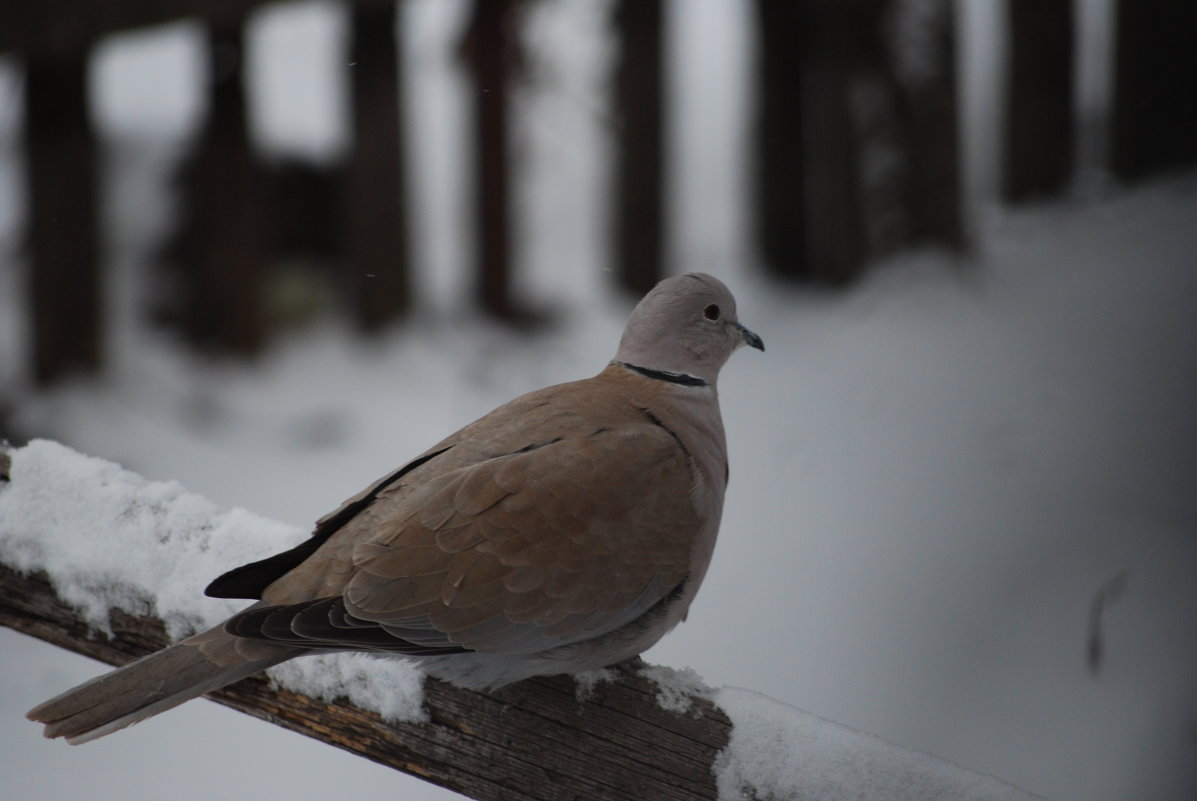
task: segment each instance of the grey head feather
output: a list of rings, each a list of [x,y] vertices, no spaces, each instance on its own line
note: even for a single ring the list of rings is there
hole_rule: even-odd
[[[688,273],[662,280],[641,300],[632,313],[626,326],[614,361],[650,370],[697,377],[714,386],[720,370],[734,351],[744,344],[764,351],[762,339],[739,322],[734,297],[721,281],[705,273]]]

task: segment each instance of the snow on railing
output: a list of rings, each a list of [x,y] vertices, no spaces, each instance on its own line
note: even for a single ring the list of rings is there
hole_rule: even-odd
[[[475,693],[424,677],[411,663],[345,654],[298,659],[211,695],[216,701],[478,799],[806,799],[1026,801],[1034,797],[998,781],[819,718],[748,690],[706,687],[693,672],[654,667],[598,671],[579,678],[532,679],[491,694]],[[171,482],[151,482],[115,465],[45,440],[0,455],[0,624],[117,665],[228,616],[236,602],[205,598],[201,589],[210,578],[228,568],[293,544],[304,532],[241,510],[225,510]]]

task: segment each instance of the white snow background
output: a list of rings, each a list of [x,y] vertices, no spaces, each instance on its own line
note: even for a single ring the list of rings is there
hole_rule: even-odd
[[[747,20],[732,0],[689,0],[672,8],[675,213],[671,250],[676,268],[713,271],[734,288],[744,321],[766,339],[768,353],[737,353],[720,381],[733,467],[720,546],[689,620],[646,656],[658,664],[693,667],[709,684],[746,686],[822,716],[993,775],[1057,801],[1191,800],[1197,787],[1197,414],[1197,182],[1191,174],[1128,192],[1086,179],[1084,198],[1014,213],[991,208],[996,125],[991,44],[977,34],[997,19],[991,4],[965,2],[970,196],[979,202],[977,254],[960,265],[930,253],[894,260],[846,295],[778,288],[754,268],[742,205]],[[421,312],[382,340],[362,343],[335,319],[284,339],[259,367],[204,363],[147,330],[136,315],[142,257],[170,212],[163,167],[198,116],[199,32],[186,24],[112,39],[97,50],[93,104],[119,184],[109,184],[113,365],[103,380],[31,395],[21,361],[25,329],[20,307],[19,97],[13,67],[0,63],[0,380],[22,426],[157,479],[172,479],[223,507],[237,506],[301,527],[447,432],[522,391],[596,372],[613,352],[629,303],[614,296],[602,274],[605,46],[586,34],[604,19],[604,4],[574,1],[538,5],[531,39],[537,46],[516,153],[525,165],[522,293],[563,312],[551,336],[532,339],[486,325],[465,311],[460,136],[463,96],[450,52],[463,7],[457,0],[408,0],[414,136],[423,156],[416,167]],[[328,798],[370,794],[419,800],[456,796],[203,701],[79,749],[44,741],[23,711],[102,668],[97,664],[0,629],[0,796],[11,798]],[[321,67],[340,63],[336,6],[279,6],[257,17],[257,96],[273,98],[253,122],[264,149],[328,159],[345,141],[334,119],[341,88]],[[1102,586],[1125,573],[1125,591],[1106,608],[1102,671],[1085,669],[1089,605]],[[1082,102],[1100,101],[1100,69],[1083,72]]]

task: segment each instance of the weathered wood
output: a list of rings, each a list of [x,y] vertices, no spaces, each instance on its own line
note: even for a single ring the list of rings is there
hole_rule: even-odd
[[[89,112],[88,93],[88,52],[83,50],[68,56],[27,59],[25,99],[30,255],[27,288],[32,321],[32,365],[35,382],[46,385],[75,372],[94,373],[101,367],[103,334],[103,306],[98,238],[97,149]]]
[[[477,799],[504,801],[564,801],[577,798],[681,801],[716,798],[711,764],[728,742],[731,724],[720,709],[700,698],[685,715],[666,711],[657,704],[655,684],[632,671],[618,671],[615,681],[595,686],[591,697],[580,701],[571,677],[555,677],[525,681],[493,694],[474,693],[432,679],[425,683],[427,724],[390,723],[343,700],[331,704],[272,687],[262,677],[251,678],[209,696],[212,700]],[[111,611],[112,637],[91,631],[56,595],[45,575],[23,576],[0,563],[0,624],[110,664],[120,664],[168,644],[163,625],[158,619]]]
[[[393,3],[380,8],[356,7],[352,10],[351,101],[353,120],[353,148],[347,165],[346,278],[355,319],[364,330],[374,331],[397,319],[409,307],[410,289],[404,157],[406,151],[402,109],[400,71],[402,60],[397,43],[397,6]]]
[[[1007,201],[1016,203],[1041,198],[1057,197],[1067,189],[1073,170],[1075,132],[1073,106],[1074,0],[1010,0],[1008,8],[1008,77],[1006,87],[1006,119],[1003,146],[1003,195]]]
[[[1197,28],[1197,4],[1190,0],[1124,0],[1117,4],[1116,42],[1110,159],[1113,172],[1122,180],[1140,180],[1163,171],[1197,163],[1197,49],[1192,44]]]
[[[663,109],[664,105],[663,5],[661,0],[618,0],[613,13],[619,53],[614,72],[614,104],[616,113],[613,212],[614,233],[612,253],[616,278],[620,285],[638,297],[650,290],[663,276],[665,230]]]

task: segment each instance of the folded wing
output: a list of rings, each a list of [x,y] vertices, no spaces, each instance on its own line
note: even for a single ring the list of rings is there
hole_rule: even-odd
[[[408,491],[393,516],[351,547],[352,564],[340,595],[255,607],[229,621],[230,633],[311,648],[355,648],[430,655],[470,651],[501,654],[529,654],[595,637],[630,623],[676,591],[687,579],[691,540],[700,523],[690,495],[694,480],[689,457],[674,435],[647,420],[598,429],[586,435],[555,439],[450,471]],[[285,601],[285,577],[271,596]]]

